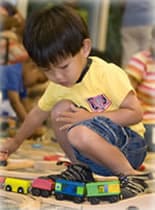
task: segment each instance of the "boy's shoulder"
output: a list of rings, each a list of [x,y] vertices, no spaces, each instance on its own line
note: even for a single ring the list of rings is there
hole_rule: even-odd
[[[95,56],[90,56],[90,57],[94,63],[99,64],[107,65],[109,63],[106,61],[102,58]]]
[[[108,73],[114,71],[114,72],[117,71],[124,72],[124,70],[120,67],[114,63],[108,62],[101,58],[96,56],[90,56],[91,60],[92,58],[94,68],[100,69],[102,72],[106,72]]]

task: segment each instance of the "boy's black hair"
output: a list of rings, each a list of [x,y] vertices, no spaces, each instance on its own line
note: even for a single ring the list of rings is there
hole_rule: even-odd
[[[17,10],[15,6],[11,3],[7,1],[2,1],[0,4],[0,6],[4,8],[8,13],[9,16],[14,16],[17,12]]]
[[[23,39],[23,43],[28,52],[30,56],[39,66],[43,67],[48,68],[50,63],[53,64],[58,64],[59,60],[69,56],[73,56],[80,51],[83,44],[83,40],[89,37],[88,29],[85,22],[78,13],[72,8],[68,6],[64,5],[57,5],[32,14],[28,19],[26,23]]]

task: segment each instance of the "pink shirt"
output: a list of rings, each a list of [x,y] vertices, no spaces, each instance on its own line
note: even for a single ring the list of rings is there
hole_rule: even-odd
[[[143,51],[134,55],[129,62],[129,63],[126,69],[127,73],[135,79],[136,79],[139,84],[136,91],[139,99],[142,105],[144,111],[144,115],[143,119],[145,124],[154,124],[155,122],[155,59],[153,59],[150,52],[148,51]]]

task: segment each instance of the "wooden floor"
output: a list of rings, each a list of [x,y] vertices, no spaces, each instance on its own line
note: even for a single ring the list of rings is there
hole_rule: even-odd
[[[145,194],[111,204],[106,202],[102,202],[101,204],[93,206],[86,202],[80,204],[76,204],[70,201],[59,201],[55,200],[52,196],[49,198],[35,197],[30,194],[28,195],[23,195],[11,192],[7,192],[3,190],[0,190],[0,210],[63,210],[124,210],[137,210],[135,209],[144,210],[151,210],[155,209],[155,202],[154,204],[155,196],[155,180],[148,181],[149,187],[149,191]],[[43,137],[43,141],[37,140],[39,141],[28,140],[22,145],[16,153],[10,156],[7,167],[0,167],[0,176],[12,177],[25,178],[32,180],[37,177],[43,175],[58,173],[65,168],[62,166],[57,166],[55,157],[59,157],[59,159],[65,159],[64,155],[59,147],[55,142],[51,141],[48,135]],[[146,170],[150,170],[155,174],[155,153],[148,153],[144,165]],[[54,155],[52,161],[48,161],[44,160],[44,156]],[[130,208],[134,206],[135,208]]]

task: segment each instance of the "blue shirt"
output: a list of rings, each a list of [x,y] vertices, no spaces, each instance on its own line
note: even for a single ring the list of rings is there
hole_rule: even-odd
[[[23,82],[22,68],[22,64],[20,63],[16,64],[3,66],[0,66],[0,89],[2,93],[2,100],[6,100],[8,99],[8,95],[7,92],[10,91],[17,91],[21,98],[25,98],[27,96],[27,92]]]

